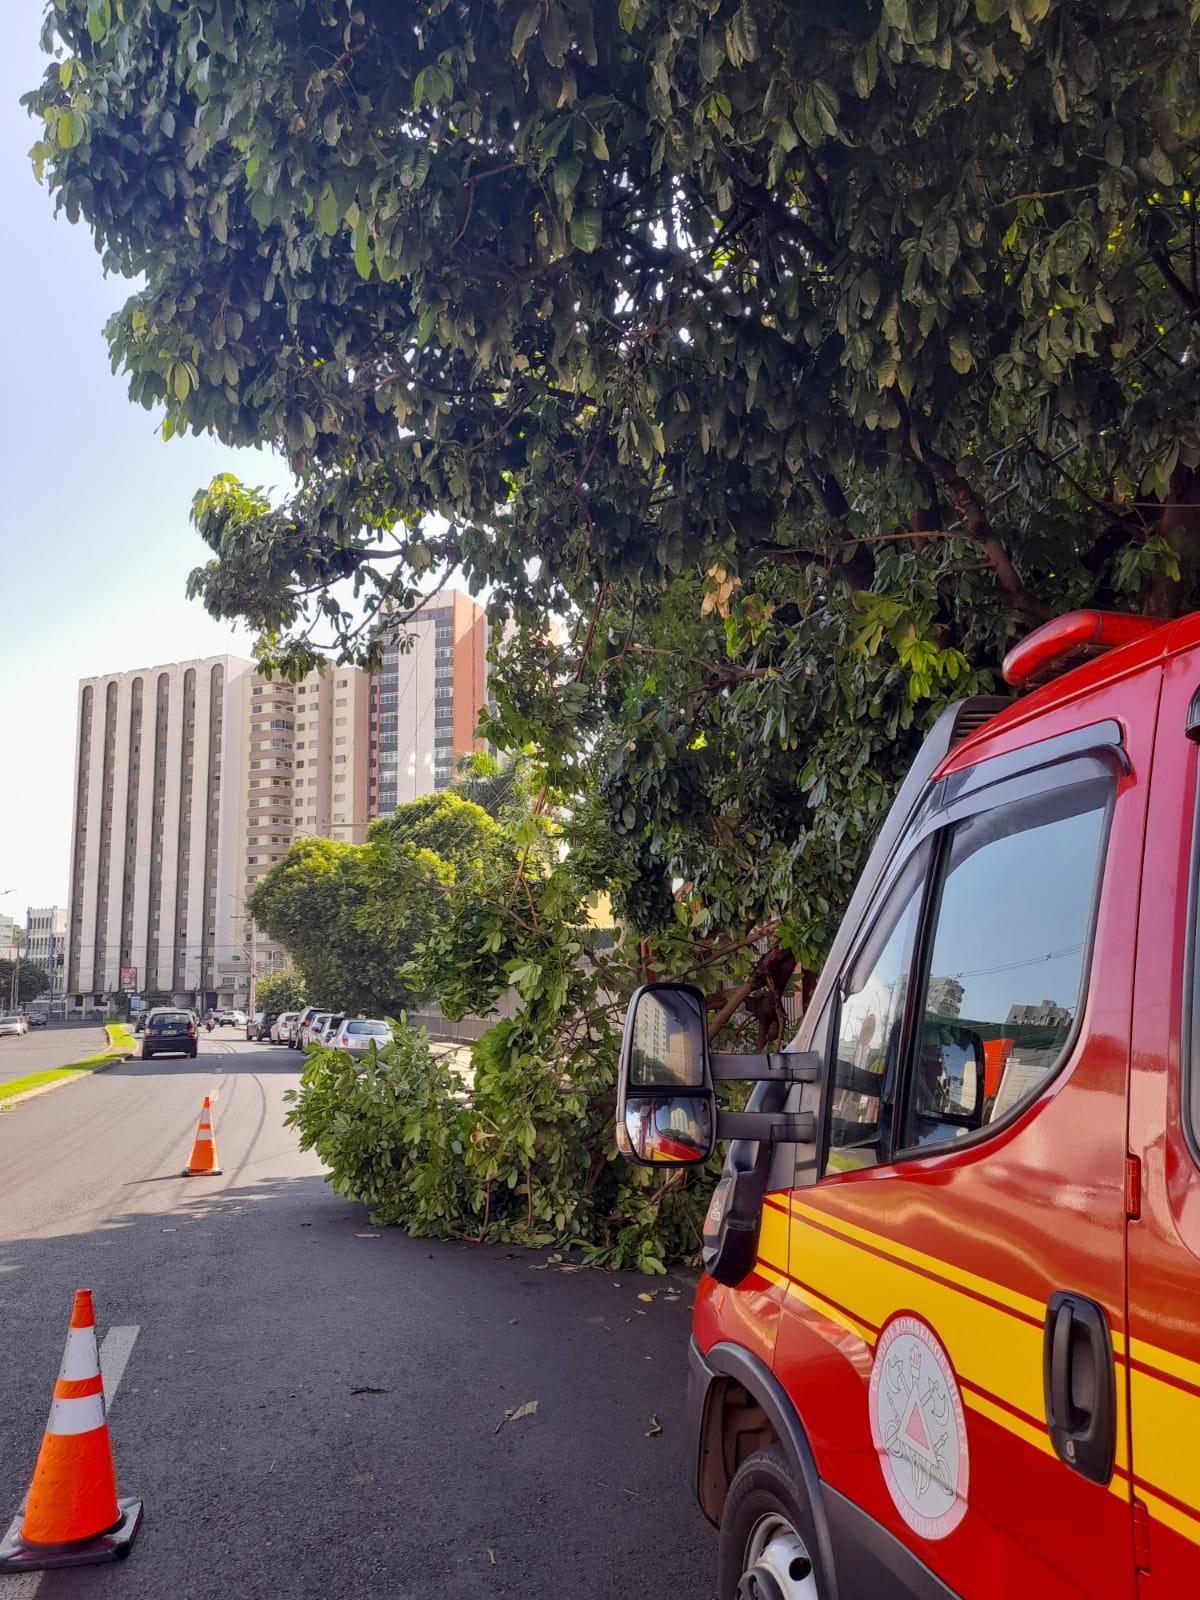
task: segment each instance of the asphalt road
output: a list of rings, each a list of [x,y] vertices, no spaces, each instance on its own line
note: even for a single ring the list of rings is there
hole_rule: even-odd
[[[59,1067],[97,1053],[107,1045],[107,1037],[102,1026],[92,1023],[71,1024],[59,1023],[31,1029],[21,1037],[7,1036],[0,1038],[0,1082]]]
[[[147,1519],[128,1562],[60,1574],[0,1576],[0,1600],[188,1600],[192,1597],[432,1600],[509,1596],[529,1600],[625,1600],[629,1595],[711,1600],[715,1538],[692,1501],[683,1421],[689,1290],[645,1304],[636,1297],[654,1285],[634,1275],[563,1271],[538,1254],[420,1240],[368,1226],[362,1208],[336,1197],[281,1121],[299,1063],[291,1051],[204,1038],[199,1060],[136,1060],[0,1114],[0,1515],[15,1513],[29,1481],[63,1345],[73,1289],[93,1288],[100,1331],[137,1328],[110,1341],[132,1347],[109,1412],[120,1493],[144,1498]],[[213,1093],[221,1178],[181,1179],[204,1092]],[[537,1413],[496,1428],[506,1412],[535,1399]]]

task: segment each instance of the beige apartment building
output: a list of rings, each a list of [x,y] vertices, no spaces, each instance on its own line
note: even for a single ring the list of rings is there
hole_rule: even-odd
[[[474,735],[485,702],[488,640],[486,612],[465,594],[451,590],[418,611],[386,646],[381,670],[372,683],[371,718],[370,815],[389,815],[397,805],[448,786],[457,758],[487,746]]]
[[[255,930],[247,911],[248,896],[298,836],[317,835],[360,844],[371,818],[405,800],[446,786],[456,757],[478,746],[473,734],[486,691],[486,625],[483,611],[464,595],[452,593],[411,621],[412,650],[390,646],[380,677],[332,663],[296,684],[266,680],[248,660],[219,656],[104,675],[81,681],[77,709],[75,792],[63,997],[68,1015],[102,1009],[115,991],[166,990],[182,1005],[247,1007],[251,998],[251,972],[258,978],[286,962],[286,953]]]
[[[268,680],[252,672],[245,685],[248,758],[244,837],[243,904],[259,880],[284,855],[294,839],[307,834],[360,843],[364,839],[369,818],[368,799],[370,707],[370,678],[362,670],[330,664],[323,673],[314,671],[298,684]],[[243,941],[253,949],[256,974],[263,975],[286,963],[286,951],[256,932],[242,914]]]
[[[87,678],[80,683],[76,719],[76,753],[65,996],[68,1015],[102,1008],[112,991],[159,989],[177,996],[231,1003],[236,976],[248,970],[237,911],[243,868],[239,821],[246,791],[245,681],[252,671],[251,663],[224,655]]]

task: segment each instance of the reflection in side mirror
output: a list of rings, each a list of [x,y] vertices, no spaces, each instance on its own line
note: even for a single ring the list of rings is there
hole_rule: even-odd
[[[715,1132],[711,1101],[705,1096],[674,1096],[659,1094],[631,1094],[625,1102],[624,1122],[617,1125],[618,1147],[642,1163],[682,1165],[703,1163],[712,1152]]]
[[[947,1043],[942,1046],[942,1069],[945,1099],[945,1109],[953,1114],[970,1115],[976,1108],[979,1092],[979,1082],[975,1053],[962,1043]]]
[[[985,1086],[985,1058],[982,1038],[975,1030],[956,1024],[940,1023],[937,1028],[938,1046],[938,1069],[932,1109],[951,1119],[962,1119],[970,1127],[980,1126]]]
[[[630,1088],[684,1088],[699,1089],[705,1087],[706,1033],[703,1000],[698,991],[686,986],[664,987],[643,989],[636,997],[630,1022],[629,1081]]]
[[[712,1152],[717,1138],[717,1109],[709,1062],[704,995],[694,986],[656,983],[638,989],[631,998],[624,1030],[617,1085],[616,1143],[621,1154],[643,1165],[685,1166],[702,1164]]]

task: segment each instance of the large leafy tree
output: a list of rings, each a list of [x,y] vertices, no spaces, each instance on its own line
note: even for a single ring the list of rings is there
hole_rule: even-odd
[[[599,807],[610,837],[589,859],[672,965],[703,964],[715,942],[763,934],[812,965],[858,855],[923,722],[945,697],[989,684],[1007,641],[1047,612],[1088,600],[1165,615],[1194,598],[1200,438],[1194,371],[1200,316],[1196,188],[1200,98],[1195,0],[861,0],[834,7],[756,0],[429,0],[416,9],[367,0],[51,0],[45,38],[60,54],[29,102],[45,123],[33,157],[69,216],[86,219],[109,268],[144,280],[107,332],[134,399],[164,409],[166,434],[192,428],[281,449],[299,484],[285,505],[225,478],[197,497],[196,520],[214,555],[192,582],[212,612],[257,624],[264,658],[298,670],[309,658],[315,609],[347,656],[370,654],[374,607],[410,605],[425,572],[458,568],[522,623],[497,690],[497,743],[534,743],[580,823],[584,864]],[[580,620],[569,647],[554,646],[543,627],[548,609]],[[330,588],[343,578],[357,591],[349,611]]]
[[[45,993],[51,986],[50,978],[42,968],[30,962],[21,962],[16,981],[16,1000],[19,1005],[24,1005]],[[13,997],[15,963],[10,959],[0,959],[0,1009],[7,1010]]]
[[[428,932],[455,878],[478,869],[493,848],[498,826],[480,807],[449,792],[402,804],[392,816],[372,823],[362,846],[312,836],[298,840],[258,883],[248,905],[257,923],[290,953],[305,993],[317,1003],[346,1011],[395,1016],[418,997],[399,971]]]
[[[293,967],[285,967],[270,973],[258,979],[255,985],[255,1000],[256,1008],[276,1016],[289,1011],[299,1012],[306,1005],[306,993],[303,976]]]

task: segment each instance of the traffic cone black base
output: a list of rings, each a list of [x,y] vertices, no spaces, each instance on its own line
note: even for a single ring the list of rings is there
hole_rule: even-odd
[[[115,1562],[128,1556],[142,1519],[143,1503],[135,1498],[119,1498],[120,1520],[114,1528],[93,1538],[65,1545],[31,1545],[20,1538],[22,1517],[19,1513],[0,1542],[0,1573],[72,1567]]]

